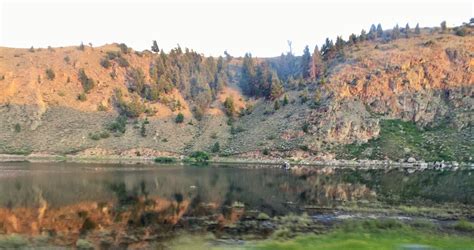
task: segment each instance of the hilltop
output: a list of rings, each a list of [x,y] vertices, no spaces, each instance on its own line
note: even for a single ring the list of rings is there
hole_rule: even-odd
[[[395,39],[387,39],[385,33],[394,34],[394,30],[386,31],[376,38],[363,38],[363,33],[344,42],[340,37],[334,46],[329,42],[309,58],[284,55],[278,58],[226,57],[212,58],[178,47],[167,53],[157,48],[153,51],[135,51],[124,44],[112,44],[99,47],[86,46],[39,49],[0,48],[0,152],[9,154],[110,155],[137,156],[183,156],[195,151],[206,151],[222,157],[231,157],[266,159],[318,160],[325,159],[377,159],[406,160],[411,157],[431,161],[472,161],[474,136],[473,130],[474,42],[471,26],[466,25],[461,36],[458,30],[423,29],[418,35],[413,32]]]

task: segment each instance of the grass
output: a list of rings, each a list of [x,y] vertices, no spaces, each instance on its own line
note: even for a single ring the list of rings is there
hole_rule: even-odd
[[[14,249],[23,248],[27,246],[28,245],[28,241],[23,237],[20,235],[12,234],[14,235],[0,236],[0,249]]]
[[[474,223],[463,219],[461,220],[459,220],[454,226],[455,229],[459,231],[470,232],[474,232]]]
[[[253,249],[305,249],[312,250],[323,249],[327,250],[336,249],[376,249],[380,250],[387,249],[398,249],[406,245],[424,245],[436,248],[445,249],[473,249],[474,243],[474,238],[444,234],[426,229],[418,229],[405,225],[398,221],[390,220],[383,221],[377,220],[369,220],[360,222],[348,222],[339,228],[329,233],[320,235],[302,235],[290,240],[282,241],[278,241],[272,240],[257,244],[248,248]]]
[[[393,160],[406,159],[409,157],[414,157],[419,160],[422,159],[426,161],[469,161],[469,157],[474,154],[474,143],[467,139],[472,137],[472,129],[468,128],[459,131],[444,124],[428,129],[424,129],[417,127],[415,123],[398,120],[381,120],[380,123],[381,130],[379,136],[363,144],[354,143],[338,148],[337,153],[339,158],[343,158],[350,159],[355,158],[364,159],[384,159],[388,158]]]

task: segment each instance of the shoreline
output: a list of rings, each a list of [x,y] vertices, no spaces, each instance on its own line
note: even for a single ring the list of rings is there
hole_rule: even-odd
[[[459,163],[455,161],[449,162],[427,162],[421,161],[399,162],[388,160],[348,160],[340,159],[312,161],[303,160],[298,162],[285,160],[280,158],[270,159],[262,159],[231,157],[216,157],[206,162],[210,164],[240,164],[261,165],[258,167],[289,167],[293,166],[306,167],[338,167],[361,168],[374,168],[378,169],[393,168],[422,169],[432,168],[437,169],[452,169],[456,170],[460,168],[474,170],[474,163],[467,163],[463,162]],[[156,157],[142,156],[138,156],[134,157],[114,155],[100,156],[61,155],[32,154],[28,155],[0,154],[0,163],[22,162],[39,163],[58,163],[56,162],[79,163],[126,164],[130,165],[137,164],[158,164],[163,165],[168,163],[159,163],[155,162]],[[173,163],[189,163],[182,157],[166,157],[173,159]]]

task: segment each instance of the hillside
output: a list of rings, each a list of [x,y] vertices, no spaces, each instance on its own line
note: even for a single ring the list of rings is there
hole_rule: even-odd
[[[426,31],[420,35],[388,41],[364,41],[343,48],[344,60],[328,60],[324,75],[295,85],[280,75],[285,92],[274,101],[264,97],[248,94],[240,88],[243,76],[241,72],[242,58],[207,58],[194,52],[182,52],[180,47],[169,53],[137,52],[121,44],[113,44],[100,47],[89,46],[37,49],[0,48],[0,153],[19,154],[52,154],[153,156],[167,155],[180,156],[198,150],[211,151],[217,141],[220,146],[215,155],[254,158],[331,159],[335,158],[404,159],[411,157],[433,161],[442,160],[472,161],[474,136],[473,130],[474,114],[474,38],[471,33],[461,37],[453,34]],[[224,102],[231,95],[237,115],[229,119]],[[177,124],[176,116],[183,113],[184,121]],[[129,114],[125,121],[120,121],[119,113]],[[93,89],[86,88],[88,79],[93,81]],[[259,58],[258,63],[274,60]]]

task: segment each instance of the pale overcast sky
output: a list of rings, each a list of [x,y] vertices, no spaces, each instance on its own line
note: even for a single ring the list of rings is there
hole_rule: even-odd
[[[90,42],[95,46],[116,42],[123,42],[137,50],[149,49],[153,39],[157,40],[159,46],[167,51],[178,44],[208,55],[221,55],[225,49],[232,55],[241,56],[247,51],[258,57],[277,56],[288,49],[287,40],[293,41],[293,49],[296,54],[300,54],[306,44],[313,48],[316,44],[321,45],[327,36],[333,39],[338,35],[342,35],[346,40],[350,33],[360,33],[362,28],[368,30],[371,24],[381,23],[383,28],[391,28],[397,23],[403,27],[408,22],[412,28],[418,23],[422,26],[438,26],[442,20],[446,20],[449,26],[459,25],[473,17],[474,7],[473,0],[403,0],[395,1],[371,0],[359,1],[339,0],[335,1],[281,0],[194,0],[164,0],[160,1],[142,0],[88,0],[84,1],[50,0],[0,0],[0,46],[15,47],[37,47],[77,45],[82,41],[86,44]]]

